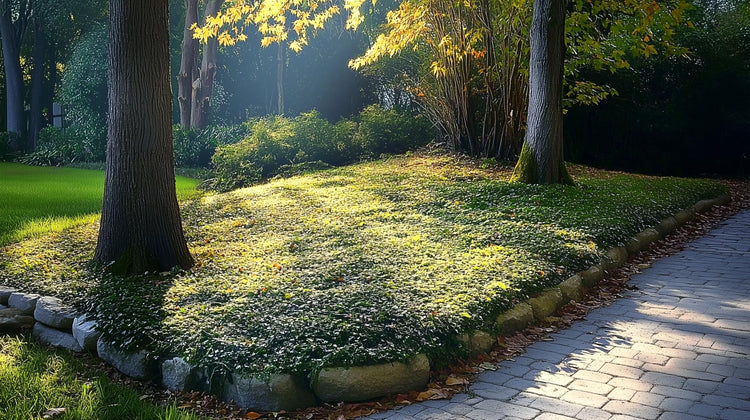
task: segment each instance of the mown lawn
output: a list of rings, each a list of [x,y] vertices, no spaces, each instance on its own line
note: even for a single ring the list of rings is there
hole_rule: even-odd
[[[137,390],[114,383],[84,358],[77,358],[69,351],[52,351],[21,336],[0,335],[0,418],[24,420],[41,417],[51,409],[65,409],[64,413],[53,418],[62,419],[199,419],[196,415],[177,409],[175,405],[162,407],[145,400]],[[84,224],[96,223],[101,208],[104,174],[100,171],[65,168],[32,167],[9,163],[0,163],[0,247],[21,239],[38,237]],[[184,178],[178,180],[178,195],[184,199],[200,195],[195,188],[197,181]],[[0,277],[4,275],[0,267]]]
[[[107,338],[123,346],[143,346],[162,356],[179,355],[212,369],[309,374],[322,366],[367,364],[402,358],[422,351],[443,360],[461,353],[456,333],[473,329],[490,330],[498,312],[596,262],[607,248],[618,244],[644,228],[697,201],[726,191],[715,181],[648,177],[570,167],[579,185],[543,187],[509,183],[509,169],[483,168],[473,161],[437,154],[415,154],[270,182],[221,195],[208,195],[183,204],[183,218],[188,242],[198,265],[189,271],[147,274],[124,281],[86,266],[94,250],[97,228],[95,222],[9,246],[0,254],[1,282],[72,299],[97,318]]]
[[[101,210],[104,181],[103,171],[69,168],[47,167],[35,167],[12,163],[0,163],[0,246],[29,237],[43,234],[52,231],[60,231],[71,226],[95,222]],[[178,197],[182,200],[194,197],[198,194],[196,187],[199,181],[178,176],[177,185]]]

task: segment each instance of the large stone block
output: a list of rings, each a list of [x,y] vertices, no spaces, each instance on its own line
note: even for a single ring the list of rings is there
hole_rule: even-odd
[[[119,349],[102,338],[97,341],[97,350],[98,356],[124,374],[137,379],[149,379],[153,374],[153,363],[148,356],[147,352],[143,350],[135,352],[127,352]]]
[[[692,209],[697,213],[702,213],[708,211],[714,204],[714,200],[712,199],[707,199],[696,202]]]
[[[683,210],[678,212],[673,216],[680,226],[694,219],[695,218],[695,214],[693,210],[691,209],[687,209],[689,210]]]
[[[496,342],[496,338],[487,332],[481,331],[475,331],[471,333],[462,335],[460,339],[466,346],[468,352],[472,357],[483,353],[488,353],[492,348]]]
[[[76,352],[80,352],[83,350],[76,340],[73,337],[71,333],[61,331],[47,326],[39,322],[34,324],[32,332],[32,336],[36,341],[46,345],[59,348],[64,348]]]
[[[496,321],[496,327],[501,334],[512,334],[512,333],[523,329],[528,325],[533,322],[534,319],[532,307],[528,303],[522,302],[505,312],[499,315]]]
[[[649,245],[655,242],[661,238],[660,233],[656,229],[652,228],[648,228],[639,233],[635,235],[640,244],[640,250],[642,251],[648,249]]]
[[[404,393],[424,389],[428,382],[430,369],[429,359],[423,353],[413,357],[404,363],[397,362],[368,366],[323,368],[313,382],[313,390],[320,399],[327,402],[338,402],[343,401],[350,402],[361,401],[384,396],[390,394]]]
[[[670,216],[662,220],[655,228],[661,235],[663,237],[668,235],[676,230],[679,224],[675,218]]]
[[[579,274],[581,278],[583,285],[587,287],[593,287],[597,284],[602,280],[604,276],[604,272],[598,265],[594,265]]]
[[[19,291],[15,288],[3,286],[0,286],[0,305],[6,305],[8,304],[8,300],[11,294]]]
[[[538,320],[542,320],[550,316],[562,306],[562,291],[558,288],[552,288],[546,290],[537,296],[528,300],[528,304],[532,307],[534,318]]]
[[[266,381],[250,375],[233,373],[224,383],[222,398],[227,401],[234,401],[239,407],[267,411],[294,410],[316,405],[316,398],[303,379],[297,376],[285,374],[273,374]]]
[[[605,270],[610,270],[622,266],[627,260],[628,256],[628,252],[625,247],[614,247],[606,252],[602,262],[602,265]]]
[[[33,316],[24,313],[16,308],[6,308],[4,309],[0,309],[0,333],[12,333],[20,331],[20,330],[32,328],[35,322]]]
[[[21,311],[25,314],[33,315],[38,299],[42,297],[37,294],[29,294],[18,292],[14,292],[9,296],[8,301],[8,306],[19,309]]]
[[[583,286],[581,278],[579,275],[574,275],[559,284],[559,288],[562,293],[562,298],[564,303],[571,301],[581,301],[583,294]]]
[[[70,331],[72,327],[74,319],[76,315],[76,311],[72,308],[63,304],[62,300],[54,297],[42,297],[37,300],[34,312],[34,318],[39,322],[56,329]]]
[[[632,237],[626,241],[624,245],[625,248],[630,255],[637,254],[641,249],[641,244],[639,240],[635,237]]]
[[[72,327],[72,335],[83,349],[87,351],[96,352],[97,350],[97,343],[101,334],[97,330],[97,325],[95,321],[87,319],[86,315],[81,315],[74,319]]]
[[[188,363],[181,357],[176,357],[164,361],[161,366],[162,380],[162,385],[166,388],[173,391],[181,391],[188,390],[191,382],[191,377],[194,367]]]

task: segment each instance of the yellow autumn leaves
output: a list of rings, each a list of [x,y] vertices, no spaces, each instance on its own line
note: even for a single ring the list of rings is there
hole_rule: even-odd
[[[247,39],[244,31],[246,26],[254,24],[262,36],[261,45],[266,47],[274,43],[288,42],[289,48],[299,53],[304,46],[308,44],[309,32],[313,30],[320,30],[332,17],[341,13],[340,7],[332,0],[311,1],[307,0],[257,0],[249,2],[245,0],[231,0],[226,8],[215,16],[208,16],[203,26],[192,25],[193,37],[204,43],[215,36],[220,46],[230,46]],[[347,29],[355,29],[365,19],[359,11],[365,0],[344,0],[344,8],[351,13],[347,22]],[[294,33],[294,39],[290,40],[290,33]]]

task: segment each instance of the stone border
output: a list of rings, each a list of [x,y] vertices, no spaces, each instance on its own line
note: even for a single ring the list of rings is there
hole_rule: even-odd
[[[356,402],[425,388],[429,380],[431,360],[424,354],[418,354],[405,361],[366,366],[342,367],[329,367],[313,374],[310,382],[300,375],[276,374],[264,379],[243,374],[231,373],[217,378],[205,369],[192,366],[180,357],[171,358],[158,363],[145,351],[126,353],[100,338],[95,322],[87,320],[85,314],[78,314],[58,298],[23,293],[14,288],[0,287],[0,332],[31,328],[33,338],[46,345],[65,348],[77,352],[90,351],[123,373],[137,379],[157,380],[164,387],[173,391],[194,390],[214,393],[226,401],[233,401],[242,407],[267,411],[294,410],[315,405],[318,401],[331,402]],[[713,199],[699,201],[690,208],[662,220],[658,225],[644,230],[628,240],[624,246],[615,247],[607,251],[602,261],[500,314],[495,321],[495,329],[502,334],[509,334],[548,317],[571,300],[580,300],[585,288],[595,286],[604,276],[604,272],[623,265],[629,256],[646,249],[652,243],[664,237],[711,207],[728,203],[731,199],[727,194]],[[459,336],[472,356],[490,351],[496,340],[495,335],[482,331],[476,331]]]

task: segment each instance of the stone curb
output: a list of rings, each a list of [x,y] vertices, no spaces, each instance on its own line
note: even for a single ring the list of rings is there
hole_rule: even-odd
[[[218,379],[221,398],[247,408],[275,411],[304,408],[315,404],[318,400],[328,402],[354,402],[423,389],[429,381],[430,359],[424,354],[418,354],[406,361],[364,366],[325,368],[313,376],[310,384],[301,376],[278,374],[263,379],[238,373],[231,373]],[[124,352],[101,339],[93,321],[87,321],[84,314],[77,315],[57,299],[22,293],[14,288],[0,286],[0,308],[7,305],[8,309],[0,309],[0,331],[4,331],[3,313],[16,329],[33,327],[34,337],[46,344],[79,352],[85,350],[92,352],[126,375],[139,379],[158,379],[165,388],[175,391],[190,390],[213,391],[206,373],[178,357],[166,360],[158,364],[146,351]],[[629,256],[646,249],[653,243],[712,207],[728,203],[731,199],[727,194],[713,199],[699,201],[689,208],[666,218],[653,228],[648,228],[628,240],[625,245],[609,249],[600,262],[531,298],[498,315],[495,324],[497,332],[506,335],[523,329],[530,324],[550,316],[567,302],[582,299],[584,287],[594,287],[604,276],[604,272],[623,265]],[[469,353],[474,355],[490,351],[497,337],[483,331],[474,331],[458,338],[465,344]],[[44,303],[36,310],[40,300]]]

